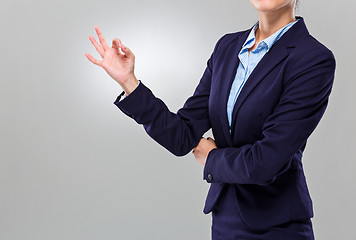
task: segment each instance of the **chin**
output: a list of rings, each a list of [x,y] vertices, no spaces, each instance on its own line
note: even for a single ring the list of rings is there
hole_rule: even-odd
[[[257,11],[275,11],[288,6],[293,7],[295,3],[295,0],[250,0],[251,4],[255,7]]]

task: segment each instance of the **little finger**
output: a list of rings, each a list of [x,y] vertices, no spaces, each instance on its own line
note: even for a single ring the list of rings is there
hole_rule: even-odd
[[[99,66],[101,66],[101,62],[103,61],[100,61],[91,56],[89,53],[85,53],[85,55],[88,59],[90,61],[95,64]]]

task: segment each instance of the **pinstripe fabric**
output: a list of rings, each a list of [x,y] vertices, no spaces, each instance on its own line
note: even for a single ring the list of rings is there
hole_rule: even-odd
[[[229,124],[230,133],[231,135],[231,125],[232,113],[234,105],[239,94],[244,84],[248,78],[255,67],[262,58],[270,49],[275,42],[281,38],[283,34],[295,24],[299,19],[288,24],[267,38],[263,40],[258,44],[257,48],[250,52],[250,56],[247,50],[254,45],[255,41],[255,30],[258,26],[258,21],[254,26],[241,49],[238,55],[240,62],[236,72],[235,78],[232,85],[229,96],[227,104],[227,112]]]

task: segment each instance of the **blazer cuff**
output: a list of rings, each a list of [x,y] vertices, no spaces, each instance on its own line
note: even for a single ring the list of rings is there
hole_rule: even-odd
[[[139,115],[143,112],[144,109],[142,109],[144,104],[142,104],[145,98],[146,99],[152,97],[152,92],[139,80],[138,79],[139,83],[138,85],[127,97],[124,91],[118,96],[114,102],[114,103],[123,113],[132,118]]]
[[[208,155],[207,158],[204,168],[203,173],[203,180],[205,180],[209,183],[213,183],[217,182],[218,177],[214,171],[214,169],[215,161],[214,156],[218,150],[218,148],[215,148],[211,150]]]

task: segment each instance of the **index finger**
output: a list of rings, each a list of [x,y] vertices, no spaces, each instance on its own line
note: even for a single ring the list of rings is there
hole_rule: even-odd
[[[98,36],[100,42],[104,50],[108,49],[109,48],[110,48],[108,44],[106,42],[103,36],[99,27],[97,26],[95,26],[95,29]]]

